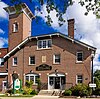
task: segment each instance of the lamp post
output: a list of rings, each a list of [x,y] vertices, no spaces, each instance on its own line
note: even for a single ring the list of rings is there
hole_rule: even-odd
[[[91,83],[93,84],[94,83],[93,78],[93,63],[94,55],[94,51],[92,51],[91,58],[92,63],[91,66],[92,64],[91,73]]]
[[[93,73],[93,63],[94,55],[94,51],[92,51],[91,56],[92,65],[91,63],[92,66],[91,71],[91,83],[94,84]],[[93,86],[92,88],[92,95],[93,93]]]

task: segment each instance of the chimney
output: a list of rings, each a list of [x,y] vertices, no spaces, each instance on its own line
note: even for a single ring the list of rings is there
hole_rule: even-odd
[[[75,20],[73,19],[69,19],[68,22],[68,37],[75,39],[74,38],[74,24]]]

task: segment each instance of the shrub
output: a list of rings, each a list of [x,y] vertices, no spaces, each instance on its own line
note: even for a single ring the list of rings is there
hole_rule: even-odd
[[[84,96],[87,96],[91,94],[91,90],[90,89],[87,85],[83,84],[77,84],[79,85],[75,85],[75,86],[71,88],[72,94],[72,95],[77,96],[82,96],[80,97]]]
[[[29,88],[31,88],[33,83],[33,81],[26,81],[25,86]]]
[[[13,94],[13,89],[10,89],[5,92],[11,94],[9,95]]]
[[[39,93],[35,90],[31,90],[33,91],[29,94],[32,95],[37,95]]]
[[[96,88],[93,92],[94,95],[99,95],[100,97],[100,88]]]
[[[30,95],[31,91],[32,93],[32,88],[29,88],[25,86],[23,89],[23,94],[26,95]]]
[[[63,94],[65,95],[63,96],[71,96],[72,95],[72,91],[70,90],[65,90]]]

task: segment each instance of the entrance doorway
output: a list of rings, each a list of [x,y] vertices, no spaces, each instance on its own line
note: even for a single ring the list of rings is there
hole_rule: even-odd
[[[60,74],[56,76],[55,74],[52,74],[48,76],[48,88],[49,90],[56,89],[62,89],[62,91],[65,87],[66,80],[65,75],[61,74]]]
[[[60,77],[55,77],[55,89],[60,89]]]

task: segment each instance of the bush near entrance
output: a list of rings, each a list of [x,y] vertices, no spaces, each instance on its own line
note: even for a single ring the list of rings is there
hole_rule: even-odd
[[[86,85],[84,84],[80,84],[76,85],[72,87],[68,90],[64,90],[66,91],[63,93],[65,96],[72,96],[70,95],[75,96],[82,96],[80,97],[91,95],[92,93],[92,89]]]
[[[22,88],[18,90],[15,90],[15,94],[18,94],[22,96],[23,95],[37,95],[39,93],[37,91],[32,88],[33,82],[31,81],[26,81],[25,86]],[[10,97],[13,93],[13,89],[10,89],[6,91],[6,94],[10,94]]]

